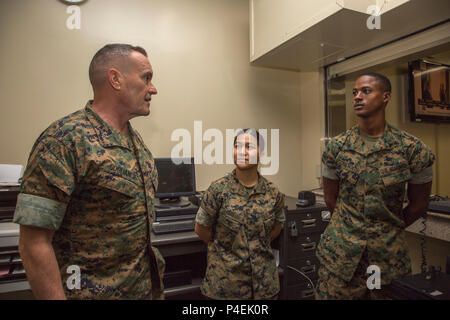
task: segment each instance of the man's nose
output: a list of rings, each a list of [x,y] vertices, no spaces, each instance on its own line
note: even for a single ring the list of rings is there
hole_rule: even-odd
[[[152,95],[156,95],[158,92],[156,88],[152,83],[150,86],[150,89],[149,90]]]
[[[358,102],[362,101],[362,99],[360,95],[360,93],[358,93],[358,94],[354,96],[353,100],[356,102]]]
[[[354,97],[355,100],[362,100],[361,95],[361,91],[358,91]]]

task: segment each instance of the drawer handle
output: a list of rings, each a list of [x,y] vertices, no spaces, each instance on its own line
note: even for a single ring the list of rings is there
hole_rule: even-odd
[[[314,290],[312,289],[308,289],[310,290],[303,290],[301,293],[301,297],[304,298],[308,298],[314,296]]]
[[[302,220],[302,226],[303,228],[307,228],[316,227],[316,219],[308,219],[306,220]]]
[[[302,251],[308,251],[315,250],[316,248],[316,244],[315,242],[311,242],[313,243],[301,244],[302,248]]]
[[[305,273],[306,274],[314,273],[316,269],[315,265],[311,265],[313,266],[306,266],[301,268],[301,271]]]

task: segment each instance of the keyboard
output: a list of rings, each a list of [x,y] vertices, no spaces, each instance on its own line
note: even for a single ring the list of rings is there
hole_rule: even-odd
[[[159,234],[178,232],[187,231],[193,231],[195,227],[195,220],[193,219],[191,220],[186,220],[170,222],[157,222],[153,223],[153,232],[158,235]]]
[[[450,275],[439,272],[427,280],[423,274],[410,275],[402,277],[403,278],[393,280],[388,290],[389,297],[394,300],[450,300]]]
[[[450,199],[436,199],[438,200],[430,201],[428,207],[428,211],[436,212],[446,214],[450,214]]]

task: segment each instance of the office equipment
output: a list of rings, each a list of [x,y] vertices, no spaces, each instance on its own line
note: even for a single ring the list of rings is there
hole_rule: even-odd
[[[9,222],[1,222],[0,225],[0,300],[6,298],[8,293],[14,293],[15,296],[19,297],[25,297],[29,298],[32,297],[30,289],[18,250],[19,229],[19,225]]]
[[[185,231],[190,231],[194,230],[195,224],[195,219],[189,219],[187,220],[167,222],[160,223],[162,222],[155,222],[153,225],[153,230],[155,234],[160,234]]]
[[[430,201],[428,207],[428,211],[437,212],[439,213],[450,214],[450,199],[446,198],[448,199],[441,199],[433,201]]]
[[[155,197],[159,198],[159,202],[154,205],[158,208],[181,207],[189,206],[189,201],[180,200],[180,196],[190,196],[196,193],[194,158],[155,158],[155,163],[158,173],[158,187],[156,191]]]
[[[18,195],[20,191],[20,187],[0,187],[0,222],[11,222],[13,218]]]
[[[156,205],[155,212],[155,222],[163,222],[174,221],[187,220],[191,220],[195,219],[196,214],[198,210],[198,206],[191,204],[193,203],[188,203],[188,205],[184,207],[166,207],[160,208]]]
[[[22,178],[23,166],[21,165],[0,164],[0,186],[19,186],[20,184],[19,180],[20,180],[21,176]]]
[[[450,300],[450,274],[445,274],[439,271],[432,271],[433,273],[429,278],[424,274],[409,275],[392,281],[388,291],[388,295],[391,299],[398,300]]]
[[[284,272],[281,281],[280,299],[292,300],[314,299],[314,286],[317,280],[317,274],[319,266],[318,260],[315,256],[316,249],[320,240],[320,236],[323,232],[328,224],[328,220],[322,218],[328,210],[324,204],[318,203],[305,208],[297,206],[297,199],[292,197],[286,197],[285,202],[285,209],[286,219],[284,228],[280,235],[273,243],[275,248],[279,250],[280,254],[280,266]]]
[[[316,202],[315,195],[313,192],[309,191],[301,191],[300,193],[299,191],[298,197],[297,206],[302,207],[306,207],[314,205]]]
[[[204,299],[200,292],[200,285],[206,269],[206,255],[207,247],[193,231],[182,232],[152,235],[152,245],[156,247],[164,258],[166,262],[166,268],[163,280],[165,284],[164,292],[166,300],[181,300],[186,299],[190,300],[197,299]]]
[[[179,207],[165,207],[161,208],[155,205],[155,218],[154,222],[153,227],[155,234],[159,234],[166,233],[186,231],[194,230],[195,224],[195,219],[198,209],[199,208],[188,201],[187,206]]]
[[[0,300],[7,299],[33,299],[33,295],[30,289],[22,263],[18,248],[19,238],[19,225],[11,222],[12,221],[20,188],[18,187],[2,187],[0,190]]]
[[[158,173],[158,188],[155,195],[156,199],[155,204],[155,222],[153,226],[155,234],[159,234],[194,230],[195,222],[195,218],[198,208],[197,206],[188,201],[180,199],[181,197],[188,196],[194,196],[196,193],[194,158],[155,158],[155,163]]]
[[[164,273],[163,281],[164,285],[164,288],[170,288],[178,286],[188,285],[192,284],[192,279],[191,270],[187,269],[189,270],[184,270],[168,272]]]

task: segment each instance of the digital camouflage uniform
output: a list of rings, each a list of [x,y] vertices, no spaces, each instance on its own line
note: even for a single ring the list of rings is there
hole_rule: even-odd
[[[412,176],[431,166],[434,161],[434,156],[429,148],[418,139],[387,124],[384,134],[371,149],[366,149],[357,126],[334,138],[330,141],[322,157],[322,162],[330,169],[335,170],[339,180],[339,191],[335,208],[330,223],[321,238],[317,252],[317,256],[322,266],[319,272],[320,279],[317,288],[317,298],[331,298],[348,297],[352,291],[363,295],[366,290],[366,282],[355,279],[356,275],[367,279],[370,275],[361,271],[355,272],[360,264],[369,265],[377,265],[381,270],[381,286],[388,285],[394,279],[411,272],[410,260],[408,255],[404,231],[405,225],[402,211],[405,194],[405,186]],[[340,283],[341,288],[328,288],[333,282]]]
[[[278,272],[275,259],[270,244],[270,234],[275,222],[284,222],[284,195],[277,189],[275,185],[260,175],[256,186],[252,188],[247,188],[238,181],[234,169],[232,173],[212,183],[204,195],[196,219],[197,224],[211,228],[213,235],[207,251],[207,268],[205,277],[202,283],[201,290],[204,295],[213,299],[270,299],[277,295],[280,289]]]
[[[150,247],[150,235],[154,210],[153,200],[158,179],[153,157],[140,136],[128,123],[129,135],[121,134],[101,119],[91,107],[91,100],[85,108],[55,122],[40,135],[33,147],[23,179],[13,222],[20,224],[56,230],[52,243],[60,270],[65,293],[68,298],[83,299],[162,299],[162,277],[165,265],[164,260],[156,248]],[[69,290],[66,284],[69,275],[66,269],[71,265],[79,265],[81,273],[81,288]]]

